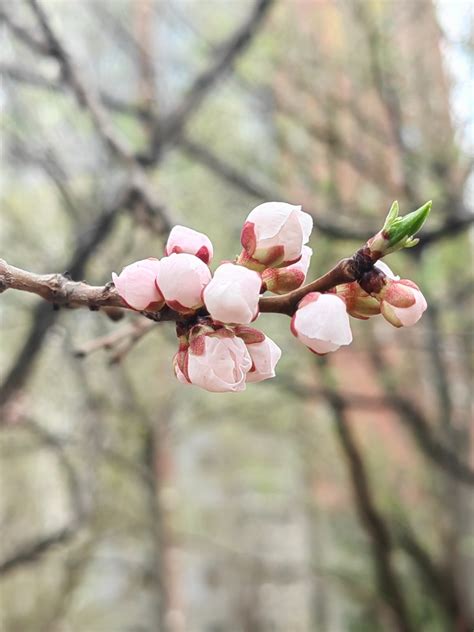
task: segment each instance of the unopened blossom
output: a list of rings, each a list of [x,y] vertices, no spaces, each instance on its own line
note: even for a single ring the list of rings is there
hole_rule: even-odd
[[[300,303],[292,319],[291,326],[292,333],[311,350],[319,355],[338,350],[340,346],[351,344],[352,336],[349,320],[344,301],[334,293],[324,294],[313,292],[306,295]]]
[[[195,256],[187,253],[174,253],[161,259],[156,278],[156,285],[170,308],[182,313],[189,313],[203,306],[202,294],[204,289],[211,279],[211,273],[208,267],[202,260]]]
[[[303,246],[300,261],[283,268],[266,268],[262,273],[262,279],[265,285],[266,289],[276,294],[284,294],[300,287],[305,281],[313,251],[309,246]]]
[[[169,235],[165,249],[165,254],[170,255],[173,253],[186,253],[194,255],[203,261],[204,263],[209,264],[213,256],[213,247],[209,238],[204,234],[184,226],[176,225],[172,229]]]
[[[252,365],[246,377],[246,382],[258,382],[275,377],[275,368],[282,354],[281,350],[275,342],[268,337],[264,335],[264,341],[247,344],[247,349],[250,355],[252,361]]]
[[[226,323],[248,324],[258,316],[258,304],[262,282],[260,274],[242,266],[231,263],[224,263],[217,268],[211,281],[204,290],[203,297],[207,309],[214,320]]]
[[[244,250],[241,256],[241,261],[247,266],[262,270],[266,267],[279,267],[288,265],[299,260],[302,254],[302,246],[308,242],[313,226],[313,221],[310,215],[302,211],[300,206],[296,206],[281,202],[269,202],[260,205],[253,209],[248,216],[241,233],[241,242]]]
[[[128,305],[134,309],[139,310],[151,309],[158,310],[162,308],[164,304],[164,300],[163,296],[156,286],[155,281],[160,262],[155,257],[134,262],[126,266],[118,276],[114,271],[112,277],[115,286],[120,296]]]
[[[212,392],[239,392],[245,390],[247,373],[252,368],[252,361],[244,341],[230,332],[226,327],[215,331],[205,330],[192,337],[188,348],[181,355],[177,354],[174,365],[177,378],[182,382],[186,382]]]
[[[375,296],[380,302],[380,311],[386,320],[396,327],[406,327],[413,326],[421,317],[424,312],[427,308],[427,303],[425,298],[416,284],[407,279],[397,280],[388,279],[382,290]]]

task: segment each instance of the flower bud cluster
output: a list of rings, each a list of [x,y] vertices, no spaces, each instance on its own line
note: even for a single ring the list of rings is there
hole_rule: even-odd
[[[354,282],[341,285],[336,288],[337,295],[345,302],[348,313],[352,316],[364,320],[376,315],[381,314],[388,322],[396,327],[409,326],[416,324],[427,307],[427,302],[417,285],[411,281],[394,275],[390,268],[382,261],[377,261],[374,266],[373,270],[369,273],[370,279],[361,279],[360,283]]]
[[[165,256],[160,259],[151,258],[135,262],[125,267],[119,275],[113,273],[112,278],[119,295],[133,309],[145,312],[157,312],[166,306],[177,313],[178,350],[173,361],[176,378],[184,384],[193,384],[211,392],[238,392],[244,390],[248,382],[258,382],[275,376],[275,367],[281,356],[281,350],[269,337],[249,325],[259,316],[259,302],[262,292],[285,294],[303,286],[313,252],[307,244],[313,225],[312,218],[299,207],[284,203],[271,202],[257,206],[248,216],[241,233],[242,252],[235,262],[223,262],[212,273],[209,267],[213,257],[213,245],[205,234],[183,226],[174,226],[165,247]],[[379,261],[359,281],[340,285],[327,293],[309,292],[299,303],[291,321],[291,332],[314,353],[326,354],[352,342],[349,315],[363,320],[379,314],[396,327],[414,325],[426,308],[426,302],[418,287],[410,281],[397,278],[384,263]]]

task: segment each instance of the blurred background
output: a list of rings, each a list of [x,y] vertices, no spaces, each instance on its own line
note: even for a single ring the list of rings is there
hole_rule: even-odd
[[[312,279],[361,246],[380,226],[393,199],[399,199],[402,215],[433,198],[433,211],[418,248],[388,258],[395,272],[420,284],[430,307],[414,329],[397,331],[380,317],[367,322],[353,320],[354,344],[324,358],[316,358],[291,336],[286,315],[266,315],[258,322],[284,351],[276,378],[239,394],[211,394],[177,383],[170,362],[177,346],[172,322],[154,326],[132,312],[116,323],[103,312],[55,309],[35,296],[7,290],[1,297],[1,343],[0,632],[273,632],[472,631],[474,618],[474,486],[472,406],[472,159],[473,137],[472,5],[469,1],[391,0],[8,0],[2,4],[2,141],[0,253],[9,263],[38,273],[67,272],[71,277],[102,285],[130,261],[160,255],[170,227],[179,222],[209,234],[216,251],[215,262],[238,255],[240,230],[249,211],[262,201],[281,200],[301,205],[314,216]]]

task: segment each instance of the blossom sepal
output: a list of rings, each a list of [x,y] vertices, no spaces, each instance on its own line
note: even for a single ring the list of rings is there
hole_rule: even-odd
[[[340,297],[345,303],[348,314],[356,319],[367,320],[372,316],[379,315],[381,311],[380,306],[380,302],[361,288],[357,281],[336,286],[336,295]]]
[[[243,325],[237,325],[231,328],[236,336],[242,339],[247,345],[260,343],[265,340],[265,336],[262,332],[255,328]]]
[[[313,252],[311,248],[307,246],[303,246],[301,258],[298,262],[283,268],[267,268],[262,273],[262,279],[265,288],[273,293],[281,295],[294,290],[302,286],[305,281],[311,258]]]

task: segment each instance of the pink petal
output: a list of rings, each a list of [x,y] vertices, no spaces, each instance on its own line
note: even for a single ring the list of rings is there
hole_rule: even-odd
[[[275,368],[281,356],[281,350],[275,342],[266,336],[263,342],[246,345],[253,364],[252,370],[247,373],[246,382],[259,382],[271,378],[275,376]]]
[[[223,338],[211,336],[205,336],[205,351],[200,356],[189,353],[188,372],[191,383],[211,392],[237,392],[245,390],[245,377],[252,363],[244,342],[239,337]]]

